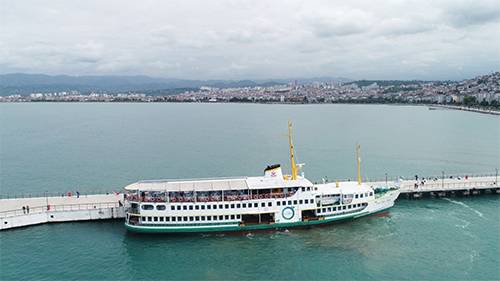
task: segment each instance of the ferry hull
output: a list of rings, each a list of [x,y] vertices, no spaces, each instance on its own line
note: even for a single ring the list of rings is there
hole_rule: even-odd
[[[388,211],[392,206],[392,205],[372,212],[368,211],[353,213],[352,214],[338,215],[334,217],[315,220],[303,221],[288,223],[257,224],[251,225],[244,225],[234,224],[210,226],[211,225],[197,226],[138,226],[125,223],[127,230],[136,233],[190,233],[233,232],[245,232],[249,231],[272,230],[318,226],[338,222],[352,220],[358,218],[382,213]]]

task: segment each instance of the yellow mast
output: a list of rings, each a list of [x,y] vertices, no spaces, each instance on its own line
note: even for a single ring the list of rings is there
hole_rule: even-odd
[[[357,177],[358,185],[361,185],[362,181],[361,175],[361,171],[360,162],[361,162],[360,155],[360,145],[358,144],[356,144],[356,151],[357,169]]]
[[[297,167],[295,163],[294,153],[294,149],[292,139],[292,125],[291,121],[288,121],[288,135],[290,150],[291,171],[292,174],[291,177],[292,180],[296,180],[297,178]]]

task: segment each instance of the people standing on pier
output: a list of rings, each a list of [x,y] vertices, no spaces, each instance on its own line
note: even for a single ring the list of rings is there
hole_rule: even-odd
[[[23,211],[23,214],[26,214],[26,207],[24,206],[22,207]]]
[[[26,209],[27,214],[29,214],[29,206],[27,204]]]
[[[80,195],[79,191],[76,191],[77,198],[81,197],[80,196]]]

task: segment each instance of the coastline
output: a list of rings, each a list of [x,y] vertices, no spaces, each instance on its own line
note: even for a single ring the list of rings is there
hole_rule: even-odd
[[[461,105],[451,105],[427,103],[375,103],[353,102],[325,102],[321,103],[289,102],[242,102],[220,101],[207,102],[201,101],[143,101],[139,100],[121,101],[66,101],[49,100],[45,101],[4,101],[0,102],[6,104],[42,103],[56,104],[59,103],[76,103],[93,104],[97,103],[108,104],[123,104],[138,103],[136,104],[149,103],[157,104],[159,103],[192,104],[244,104],[267,105],[342,105],[376,105],[399,106],[422,106],[429,107],[430,110],[456,110],[472,112],[493,115],[500,116],[500,109],[493,109],[477,107],[469,107]]]

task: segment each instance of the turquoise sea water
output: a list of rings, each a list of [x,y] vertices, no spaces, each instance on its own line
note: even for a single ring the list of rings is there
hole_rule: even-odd
[[[362,146],[363,175],[369,178],[422,175],[446,173],[494,172],[500,165],[500,118],[467,112],[440,110],[430,111],[425,107],[364,105],[146,104],[0,104],[0,194],[12,194],[74,191],[117,190],[138,179],[251,175],[259,175],[267,164],[281,163],[288,167],[286,121],[291,118],[295,125],[295,145],[299,162],[305,162],[306,176],[312,180],[343,178],[355,178],[354,144],[358,141]],[[469,279],[500,280],[500,198],[491,195],[471,198],[457,198],[414,201],[400,200],[388,215],[310,229],[231,235],[154,236],[134,235],[126,232],[121,222],[95,222],[51,224],[0,232],[0,280],[37,279],[44,280],[67,279],[281,279],[349,279],[448,280]]]

